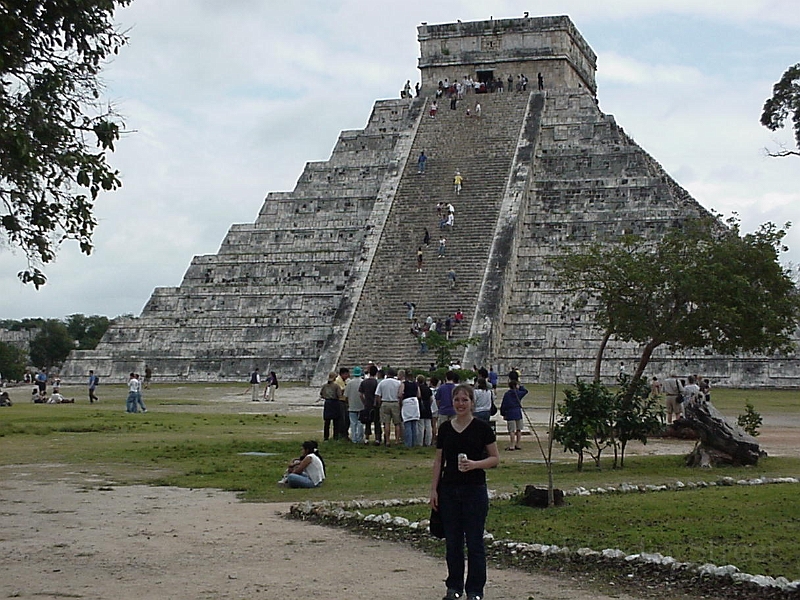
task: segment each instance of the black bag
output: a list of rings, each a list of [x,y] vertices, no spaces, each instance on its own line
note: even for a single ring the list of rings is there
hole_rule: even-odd
[[[360,423],[365,424],[369,424],[373,422],[373,409],[364,409],[359,412],[359,416],[358,418]]]
[[[445,537],[444,528],[439,511],[435,509],[431,509],[429,528],[431,535],[437,538],[442,539]]]
[[[498,409],[494,401],[494,399],[491,404],[490,411],[490,415],[493,416],[497,414],[498,410]]]

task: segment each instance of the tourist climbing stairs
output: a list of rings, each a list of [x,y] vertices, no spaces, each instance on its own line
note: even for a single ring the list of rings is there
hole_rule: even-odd
[[[416,304],[415,315],[421,324],[429,317],[441,322],[461,309],[466,319],[453,330],[453,339],[467,338],[488,259],[499,212],[530,95],[526,93],[469,94],[452,111],[446,98],[441,100],[435,118],[429,117],[430,99],[427,103],[416,137],[341,354],[339,366],[362,365],[371,360],[384,365],[419,368],[426,367],[435,359],[432,354],[420,355],[418,341],[412,334],[406,301]],[[447,217],[446,207],[439,216],[436,207],[439,202],[445,205],[449,202],[455,207],[453,227],[440,228],[440,219]],[[417,158],[422,151],[428,157],[425,174],[418,174]],[[454,177],[457,170],[463,176],[461,195],[454,192]],[[417,273],[416,254],[421,246],[423,253],[423,269]],[[444,257],[438,257],[439,239],[447,239]],[[451,291],[448,279],[450,269],[456,274],[456,287]],[[426,227],[430,235],[430,244],[422,244]],[[481,118],[475,115],[475,102],[481,103]]]

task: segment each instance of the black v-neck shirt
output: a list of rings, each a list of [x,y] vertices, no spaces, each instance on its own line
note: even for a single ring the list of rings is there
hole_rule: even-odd
[[[496,441],[496,436],[490,425],[481,419],[473,418],[469,425],[459,434],[453,427],[450,420],[439,426],[437,434],[437,449],[442,449],[442,482],[451,485],[480,485],[486,482],[485,469],[476,469],[466,472],[458,471],[458,457],[459,453],[465,453],[470,460],[482,460],[488,456],[486,447]]]

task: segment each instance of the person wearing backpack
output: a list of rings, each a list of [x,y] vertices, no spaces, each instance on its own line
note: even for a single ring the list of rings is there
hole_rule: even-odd
[[[95,394],[96,387],[99,383],[99,377],[95,375],[93,370],[89,371],[88,389],[90,404],[94,403],[95,401],[99,401],[99,399]]]

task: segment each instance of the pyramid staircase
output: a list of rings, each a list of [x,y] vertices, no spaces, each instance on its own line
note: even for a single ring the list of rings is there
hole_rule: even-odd
[[[402,367],[427,367],[432,357],[420,354],[418,342],[411,334],[405,302],[414,302],[420,323],[430,316],[439,321],[461,309],[467,318],[454,331],[454,339],[467,337],[483,279],[512,163],[531,94],[508,93],[504,94],[467,95],[455,110],[449,109],[449,102],[442,100],[436,118],[431,118],[424,112],[401,180],[337,364],[358,365],[370,360]],[[440,231],[436,202],[451,202],[455,208],[455,225]],[[428,157],[426,173],[418,175],[416,158],[423,150]],[[452,178],[457,170],[464,178],[461,194],[455,195]],[[423,272],[416,272],[416,251],[421,245],[424,253]],[[438,258],[438,241],[443,236],[447,241],[445,258]],[[446,275],[451,268],[456,272],[457,284],[452,292]],[[480,102],[483,111],[480,120],[474,116],[475,102]],[[425,227],[431,235],[430,245],[424,246],[422,242]],[[466,117],[467,106],[473,114]]]

